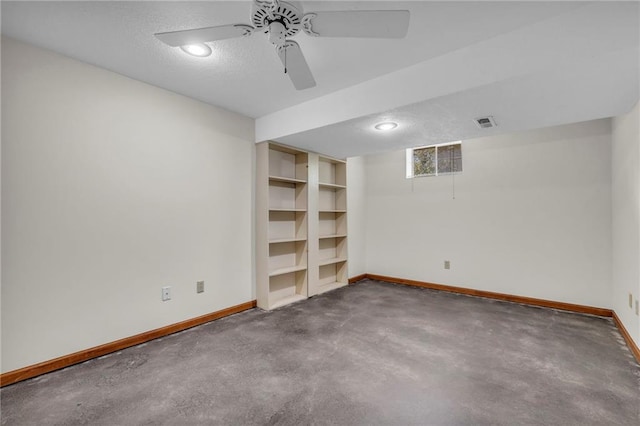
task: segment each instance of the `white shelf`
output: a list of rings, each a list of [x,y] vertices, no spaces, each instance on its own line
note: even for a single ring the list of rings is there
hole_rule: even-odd
[[[275,309],[295,302],[307,299],[307,295],[296,294],[295,295],[283,298],[271,304],[270,309]]]
[[[308,211],[306,209],[298,208],[269,208],[269,211],[274,212],[304,212]]]
[[[333,257],[335,258],[321,259],[319,262],[319,266],[321,266],[339,263],[342,262],[344,262],[348,259],[345,257]]]
[[[269,244],[274,244],[283,243],[294,242],[305,241],[308,239],[305,237],[293,237],[291,238],[287,238],[273,239],[269,240]]]
[[[346,210],[344,209],[321,209],[320,208],[319,213],[346,213]]]
[[[319,187],[324,188],[343,189],[347,188],[346,187],[345,185],[342,185],[330,183],[319,183]]]
[[[303,184],[308,182],[306,180],[294,178],[278,176],[269,176],[269,181],[279,182],[292,183],[299,183]]]
[[[296,265],[298,266],[293,266],[282,268],[277,269],[272,271],[269,271],[269,277],[277,276],[299,271],[302,271],[307,269],[307,265]]]
[[[328,235],[323,235],[319,236],[319,239],[323,239],[338,238],[343,238],[347,236],[346,234],[330,234]]]

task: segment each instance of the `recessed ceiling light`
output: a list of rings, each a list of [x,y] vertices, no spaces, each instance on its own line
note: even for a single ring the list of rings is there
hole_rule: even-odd
[[[200,57],[205,57],[211,55],[212,51],[210,47],[204,44],[193,44],[191,45],[181,46],[181,49],[185,52],[193,56]]]
[[[380,130],[383,131],[395,129],[398,125],[397,123],[393,122],[381,122],[383,123],[379,123],[374,126],[376,130]]]

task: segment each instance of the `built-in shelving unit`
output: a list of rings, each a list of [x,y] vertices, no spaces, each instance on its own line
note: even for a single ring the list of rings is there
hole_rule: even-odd
[[[308,294],[308,210],[308,153],[275,144],[267,143],[258,145],[257,166],[258,181],[256,198],[257,290],[258,305],[264,309],[272,309],[299,300],[307,298]]]
[[[346,162],[269,142],[257,144],[256,169],[257,174],[256,197],[256,241],[257,299],[259,307],[270,310],[347,284]]]
[[[311,271],[315,276],[311,279],[309,291],[310,295],[319,294],[348,284],[347,267],[347,209],[346,162],[322,156],[317,157],[318,186],[317,219],[318,217],[317,240],[318,255],[317,270]]]

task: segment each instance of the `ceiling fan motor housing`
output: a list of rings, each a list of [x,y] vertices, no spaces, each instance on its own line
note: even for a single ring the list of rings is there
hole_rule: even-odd
[[[269,41],[278,46],[285,43],[285,39],[293,36],[299,32],[302,18],[302,15],[298,9],[289,3],[283,2],[278,2],[277,8],[274,9],[259,7],[254,8],[251,18],[253,26],[259,31],[269,31]]]

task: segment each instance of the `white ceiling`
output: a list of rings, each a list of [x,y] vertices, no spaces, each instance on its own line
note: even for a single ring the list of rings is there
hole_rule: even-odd
[[[315,88],[297,92],[283,71],[275,50],[263,34],[212,43],[214,54],[207,58],[193,58],[156,40],[153,33],[233,23],[249,23],[250,2],[12,2],[2,1],[2,34],[7,35],[175,92],[256,118],[256,140],[271,139],[338,157],[343,157],[485,135],[491,132],[513,131],[617,115],[629,110],[638,100],[639,58],[639,11],[637,2],[495,2],[355,1],[291,2],[306,11],[374,9],[406,9],[412,13],[407,38],[395,40],[312,38],[300,33],[294,38],[300,45],[318,84]],[[500,127],[487,131],[477,129],[470,119],[485,114],[493,115]],[[383,134],[372,130],[372,125],[386,117],[400,122],[397,130]]]

